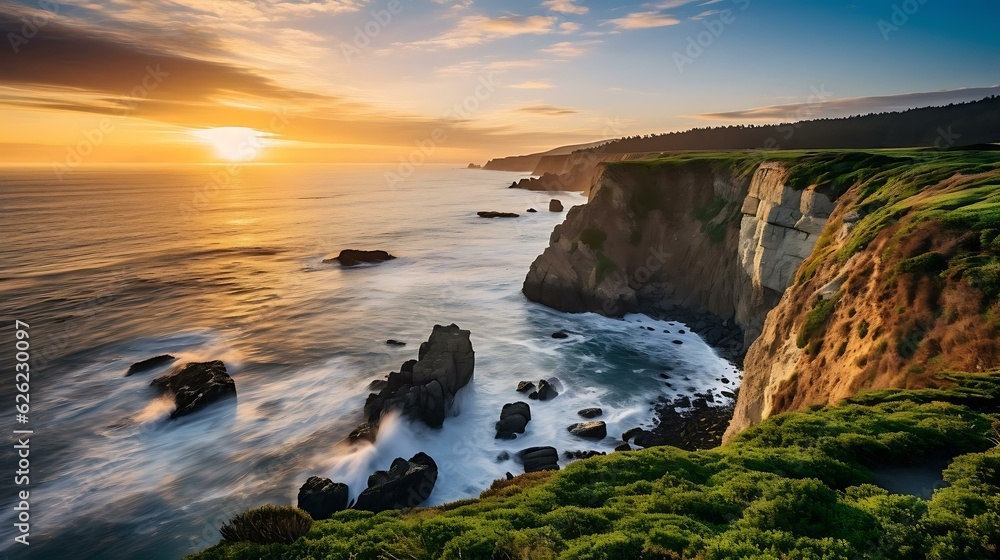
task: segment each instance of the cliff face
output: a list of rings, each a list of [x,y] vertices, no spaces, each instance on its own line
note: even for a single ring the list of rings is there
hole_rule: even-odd
[[[836,401],[866,389],[935,386],[938,373],[947,370],[982,371],[1000,366],[1000,157],[996,153],[902,152],[895,155],[833,152],[775,154],[776,161],[762,162],[732,154],[678,156],[603,165],[587,205],[571,208],[564,223],[554,229],[547,250],[533,262],[522,289],[528,298],[568,313],[591,311],[613,316],[652,308],[683,321],[693,313],[709,313],[743,328],[742,341],[730,341],[745,353],[744,380],[727,438],[773,414]]]
[[[763,164],[748,177],[747,169],[698,161],[678,165],[658,166],[641,163],[604,165],[588,204],[571,209],[565,222],[554,229],[548,249],[532,264],[522,289],[528,298],[569,313],[591,311],[613,316],[650,308],[680,317],[707,312],[741,327],[744,333],[737,352],[742,353],[762,331],[765,315],[775,305],[803,260],[808,257],[833,205],[827,197],[812,190],[795,191],[783,185],[788,171],[778,164]]]

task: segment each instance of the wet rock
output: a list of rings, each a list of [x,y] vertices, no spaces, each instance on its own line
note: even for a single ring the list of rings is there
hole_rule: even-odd
[[[396,257],[383,250],[363,250],[345,249],[340,252],[337,257],[323,259],[324,263],[336,261],[342,266],[347,267],[351,267],[369,263],[377,263],[395,259]]]
[[[399,341],[394,339],[389,339],[385,341],[387,345],[396,346],[405,346],[406,342]]]
[[[614,451],[618,452],[625,451],[631,451],[632,447],[628,443],[624,443],[615,447]]]
[[[305,511],[315,520],[329,519],[335,513],[347,509],[348,503],[348,486],[342,483],[335,483],[330,479],[313,476],[308,479],[298,492],[297,507]]]
[[[507,188],[520,188],[517,181],[513,181],[509,187]]]
[[[236,382],[228,375],[225,364],[221,361],[216,361],[187,363],[182,367],[154,379],[150,384],[162,393],[173,393],[176,408],[169,416],[173,419],[195,412],[218,400],[236,396]]]
[[[679,345],[683,344],[683,341],[674,339],[672,342],[674,344]]]
[[[523,464],[525,473],[547,470],[558,470],[558,452],[554,447],[548,446],[527,448],[517,453],[518,460]]]
[[[528,208],[526,211],[530,213],[536,213],[537,211],[536,209],[532,208]]]
[[[567,459],[584,459],[596,456],[602,456],[607,454],[605,452],[601,452],[594,450],[580,451],[565,451],[563,455]]]
[[[551,381],[543,379],[538,382],[537,389],[537,394],[536,396],[537,400],[544,401],[550,400],[559,395],[554,385],[554,377]]]
[[[163,354],[137,362],[131,365],[125,375],[127,377],[137,373],[141,373],[171,363],[177,359],[173,356],[168,354]]]
[[[643,428],[636,427],[630,429],[623,433],[621,437],[622,441],[627,443],[634,437],[639,434],[643,432]]]
[[[554,212],[563,212],[564,208],[561,202],[557,199],[552,199],[549,204],[549,211]]]
[[[369,383],[366,390],[373,391],[380,391],[388,386],[388,381],[385,379],[376,379]]]
[[[682,335],[686,334],[686,331],[683,329],[679,329],[678,332],[678,334]]]
[[[534,383],[529,381],[520,381],[516,387],[517,392],[525,392],[532,391],[535,387]]]
[[[607,429],[605,421],[596,421],[592,422],[586,422],[573,424],[567,428],[570,433],[578,437],[589,439],[594,439],[598,440],[607,437]]]
[[[476,214],[482,218],[517,218],[520,216],[515,213],[504,212],[490,211],[481,211]]]
[[[362,440],[374,443],[376,440],[378,428],[377,426],[369,422],[364,422],[352,431],[348,436],[348,440],[353,443]]]
[[[531,420],[530,407],[527,403],[518,401],[514,403],[508,403],[503,406],[500,416],[500,420],[495,425],[496,433],[496,439],[515,439],[517,434],[524,434],[527,423]]]
[[[398,372],[390,373],[386,387],[377,393],[370,394],[365,405],[365,415],[369,422],[377,424],[383,414],[389,410],[399,410],[408,416],[421,420],[431,427],[440,427],[452,405],[457,392],[472,380],[474,368],[474,351],[471,344],[470,333],[453,324],[447,327],[436,324],[427,342],[421,344],[418,354],[418,360],[405,362]]]
[[[724,397],[731,399],[735,399],[736,398],[736,394],[732,392],[728,391],[721,391],[720,394]]]
[[[603,409],[595,407],[593,408],[586,408],[578,411],[578,415],[584,418],[590,419],[598,417],[603,414]]]
[[[569,337],[569,335],[566,331],[562,330],[561,330],[554,333],[550,336],[554,339],[565,339]]]
[[[497,455],[496,460],[498,463],[507,461],[510,459],[510,455],[508,451],[504,450],[505,451],[502,451]]]
[[[433,459],[424,453],[419,453],[407,460],[396,458],[388,471],[377,471],[368,478],[368,486],[358,497],[353,509],[375,512],[415,507],[423,503],[432,492],[438,476],[438,468]]]

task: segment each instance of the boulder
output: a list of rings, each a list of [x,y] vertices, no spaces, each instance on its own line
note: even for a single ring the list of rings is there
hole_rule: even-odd
[[[490,211],[481,211],[476,214],[482,218],[517,218],[520,216],[515,213],[504,212]]]
[[[603,414],[603,409],[595,407],[593,408],[586,408],[578,411],[578,415],[584,418],[590,419],[598,417]]]
[[[336,257],[328,258],[323,260],[324,263],[338,261],[342,267],[351,267],[366,263],[376,263],[385,261],[395,259],[396,257],[383,250],[364,250],[344,249]]]
[[[396,458],[388,471],[377,471],[368,478],[368,486],[358,497],[353,508],[376,513],[392,509],[399,509],[416,507],[425,501],[431,493],[437,480],[438,472],[437,465],[431,457],[421,452],[406,460],[402,458]]]
[[[554,447],[546,446],[540,447],[531,447],[518,452],[517,456],[519,460],[523,465],[525,473],[547,470],[558,470],[558,452]]]
[[[561,202],[557,199],[552,199],[549,204],[549,211],[554,212],[563,212],[564,208]]]
[[[535,389],[534,383],[527,381],[520,381],[516,387],[517,392],[527,392],[531,391]]]
[[[236,382],[228,375],[225,365],[221,360],[206,362],[196,362],[190,363],[152,380],[151,385],[162,393],[173,393],[176,408],[169,416],[173,419],[195,412],[218,400],[236,396]]]
[[[562,330],[561,330],[554,333],[550,336],[554,339],[565,339],[569,337],[569,335],[566,331]]]
[[[578,437],[597,440],[607,438],[607,427],[604,421],[576,423],[568,427],[568,431],[572,434]]]
[[[137,362],[131,365],[125,375],[127,377],[137,373],[140,373],[171,363],[177,359],[173,356],[168,354],[163,354]]]
[[[517,434],[524,434],[527,423],[531,420],[530,407],[527,403],[520,402],[508,403],[503,406],[500,416],[500,420],[495,425],[496,433],[496,439],[515,439]]]
[[[311,476],[300,489],[298,495],[297,507],[305,511],[315,520],[329,519],[335,513],[347,509],[348,503],[348,486],[342,483],[334,483],[331,479]]]
[[[543,379],[538,382],[537,389],[537,394],[535,398],[542,401],[550,400],[558,396],[558,393],[550,380]]]
[[[460,329],[456,324],[446,326],[436,325],[427,341],[421,344],[418,353],[418,360],[411,360],[401,365],[400,372],[389,373],[387,386],[377,393],[370,394],[365,405],[365,415],[369,422],[377,424],[383,414],[389,410],[398,410],[411,417],[422,420],[431,427],[440,427],[451,408],[457,392],[472,380],[474,367],[474,354],[469,331]]]

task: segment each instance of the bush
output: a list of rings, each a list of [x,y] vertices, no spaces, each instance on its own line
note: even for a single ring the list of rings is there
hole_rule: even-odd
[[[813,307],[807,314],[803,325],[798,334],[796,342],[798,348],[805,348],[818,335],[823,331],[827,322],[834,313],[839,296],[839,292],[828,299],[821,299],[816,302]]]
[[[901,273],[930,273],[944,271],[948,266],[948,259],[943,254],[936,252],[928,252],[918,256],[904,260],[898,263],[897,267],[897,271]]]
[[[225,540],[231,542],[248,542],[258,544],[290,544],[308,533],[313,523],[312,518],[305,512],[299,509],[288,506],[280,506],[266,505],[259,508],[249,510],[236,516],[220,528],[220,532]]]

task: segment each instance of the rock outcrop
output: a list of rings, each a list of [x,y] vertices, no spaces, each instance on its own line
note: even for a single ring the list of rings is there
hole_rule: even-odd
[[[166,365],[175,361],[177,359],[173,356],[168,354],[163,354],[137,362],[131,365],[124,376],[128,377],[134,374],[141,373]]]
[[[408,459],[396,458],[388,471],[377,471],[368,477],[368,486],[358,497],[352,508],[376,513],[392,509],[400,509],[416,507],[425,501],[432,492],[438,476],[438,468],[434,460],[424,453],[419,453]]]
[[[551,199],[549,205],[549,212],[563,212],[564,208],[560,200],[556,199]]]
[[[183,366],[156,378],[151,382],[151,386],[163,393],[172,393],[176,408],[169,416],[173,419],[201,410],[209,404],[230,397],[236,397],[236,382],[228,375],[224,362],[216,361],[187,363]]]
[[[398,410],[411,417],[422,420],[431,427],[440,427],[452,407],[456,394],[472,380],[475,358],[469,331],[460,329],[456,324],[446,326],[436,325],[427,341],[421,344],[418,354],[418,360],[410,360],[402,365],[399,372],[390,373],[385,387],[380,392],[369,395],[365,405],[365,415],[369,422],[376,424],[387,410]]]
[[[525,433],[526,426],[531,419],[530,406],[526,403],[519,401],[514,403],[508,403],[503,406],[500,416],[500,420],[495,425],[496,433],[496,439],[515,439],[517,435]]]
[[[336,261],[342,266],[347,267],[352,267],[364,264],[369,264],[383,262],[397,258],[383,250],[364,250],[344,249],[335,257],[323,259],[324,263]]]
[[[347,485],[340,483],[334,483],[331,479],[312,476],[300,488],[297,500],[297,507],[307,512],[315,520],[329,519],[334,513],[347,509],[349,494]]]

